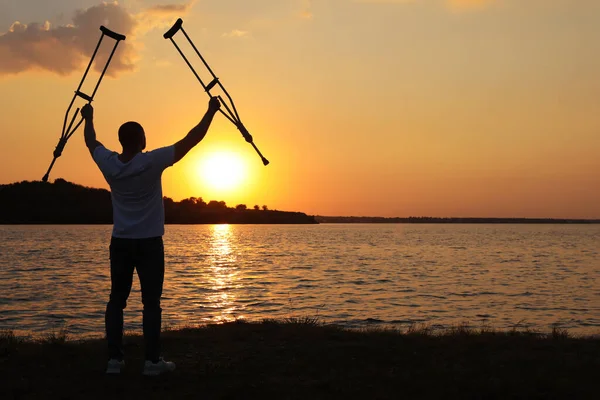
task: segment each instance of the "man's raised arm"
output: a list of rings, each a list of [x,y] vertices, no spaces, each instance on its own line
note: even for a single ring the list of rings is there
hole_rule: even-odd
[[[174,144],[174,150],[175,154],[174,159],[174,164],[180,160],[195,146],[204,138],[216,113],[217,113],[220,108],[220,100],[216,97],[211,97],[208,109],[204,116],[198,125],[193,128],[183,139]]]
[[[84,136],[86,145],[93,157],[93,155],[95,148],[102,145],[96,138],[96,134],[93,122],[93,114],[94,110],[91,104],[85,104],[81,110],[81,114],[85,121]]]

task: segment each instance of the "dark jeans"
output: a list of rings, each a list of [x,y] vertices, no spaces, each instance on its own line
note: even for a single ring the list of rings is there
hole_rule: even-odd
[[[107,305],[105,317],[106,335],[108,343],[109,358],[123,360],[123,314],[132,284],[134,267],[137,271],[141,286],[143,309],[143,331],[145,346],[145,360],[157,361],[160,356],[161,311],[160,300],[162,294],[164,275],[164,249],[162,237],[158,237],[143,239],[126,239],[112,237],[110,247],[111,287],[110,299]]]

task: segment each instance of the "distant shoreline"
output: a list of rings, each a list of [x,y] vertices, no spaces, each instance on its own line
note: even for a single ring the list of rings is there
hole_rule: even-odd
[[[600,219],[531,218],[459,217],[383,217],[361,216],[332,216],[308,215],[302,212],[293,212],[268,209],[266,205],[250,207],[240,204],[234,207],[228,207],[225,202],[212,200],[207,203],[201,198],[190,198],[176,202],[165,196],[164,201],[166,225],[244,224],[316,224],[320,223],[345,224],[363,224],[367,223],[388,224],[564,224],[583,225],[600,224]],[[103,189],[91,188],[79,185],[57,178],[52,184],[36,181],[30,182],[26,181],[0,186],[0,225],[112,225],[112,209],[110,191]]]
[[[467,217],[463,218],[447,217],[449,218],[437,217],[410,217],[406,218],[398,217],[349,217],[337,216],[333,217],[325,216],[314,216],[315,220],[320,223],[354,223],[401,224],[576,224],[581,225],[600,224],[600,219],[565,219],[543,218],[471,218]]]
[[[471,221],[467,220],[455,221],[422,221],[418,222],[412,221],[356,221],[352,222],[344,221],[320,221],[320,217],[315,217],[317,224],[347,225],[364,225],[368,224],[389,225],[395,224],[410,225],[428,224],[433,225],[600,225],[600,220],[574,220],[570,221],[554,220],[533,221],[529,220],[509,221]],[[165,222],[165,226],[173,225],[177,226],[196,225],[216,225],[220,224],[233,225],[306,225],[306,222],[272,222],[247,223],[241,222],[199,222],[183,223],[179,222],[175,223]],[[43,226],[56,225],[60,226],[101,225],[112,226],[113,222],[87,222],[77,223],[71,222],[67,223],[53,222],[32,222],[8,223],[0,221],[0,226],[37,226],[35,225]]]

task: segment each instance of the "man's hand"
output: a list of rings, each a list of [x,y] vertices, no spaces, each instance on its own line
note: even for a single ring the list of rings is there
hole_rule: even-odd
[[[199,124],[195,127],[181,140],[174,144],[175,151],[174,162],[175,163],[182,159],[186,154],[204,138],[208,130],[217,111],[220,109],[221,105],[220,100],[216,97],[211,97],[207,111]]]
[[[81,110],[81,114],[84,120],[88,121],[93,120],[93,115],[94,111],[92,106],[90,105],[92,104],[85,104]]]
[[[103,145],[96,140],[96,134],[93,121],[93,107],[89,104],[85,104],[81,110],[81,114],[85,121],[86,121],[84,131],[84,137],[86,145],[93,157],[95,148]]]
[[[209,111],[215,113],[220,109],[221,105],[219,100],[218,97],[211,97],[209,103]]]

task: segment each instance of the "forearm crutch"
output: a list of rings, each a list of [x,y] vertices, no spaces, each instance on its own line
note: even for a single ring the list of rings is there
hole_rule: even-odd
[[[264,165],[268,165],[270,163],[261,153],[254,143],[252,137],[241,121],[233,100],[229,94],[196,47],[182,26],[184,20],[178,19],[171,29],[170,29],[163,35],[165,39],[169,39],[173,44],[209,96],[213,97],[210,93],[211,89],[218,85],[226,95],[229,100],[231,107],[224,101],[220,95],[216,96],[224,107],[219,110],[224,116],[234,124],[241,133],[246,141],[251,144],[261,158]],[[173,37],[180,29],[213,78],[210,83],[205,84],[173,38]]]
[[[77,108],[68,126],[67,123],[70,112],[77,97],[80,97],[85,100],[90,104],[93,101],[94,97],[120,42],[126,39],[126,36],[114,32],[102,26],[100,28],[102,34],[80,83],[66,112],[63,124],[61,137],[53,153],[54,157],[46,173],[42,179],[46,183],[50,173],[56,161],[62,154],[67,142],[84,121],[82,117],[74,127],[73,126],[81,108]],[[98,51],[105,35],[115,40],[116,42],[91,96],[81,92],[82,86],[92,65]]]

